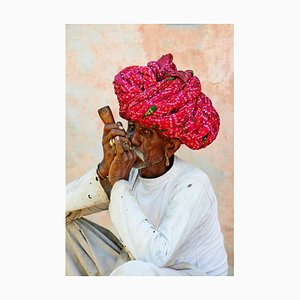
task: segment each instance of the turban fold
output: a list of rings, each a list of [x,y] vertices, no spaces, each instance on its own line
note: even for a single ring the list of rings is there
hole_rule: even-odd
[[[116,75],[113,82],[114,88],[119,104],[119,112],[121,117],[127,120],[133,121],[137,121],[145,127],[155,129],[166,137],[175,138],[179,139],[182,143],[194,150],[204,148],[214,141],[219,131],[220,121],[218,113],[213,106],[211,101],[201,90],[201,84],[199,79],[195,76],[191,70],[182,71],[178,71],[174,63],[172,54],[165,54],[157,61],[151,61],[145,66],[130,66],[125,68]]]

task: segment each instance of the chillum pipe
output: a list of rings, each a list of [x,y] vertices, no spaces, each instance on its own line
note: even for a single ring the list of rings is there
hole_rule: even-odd
[[[104,124],[114,124],[115,122],[115,120],[111,110],[109,106],[105,106],[97,110],[100,117]],[[144,162],[144,158],[142,154],[135,148],[123,142],[122,141],[122,146],[125,151],[134,151],[139,158]],[[114,146],[114,150],[115,152],[115,148]],[[114,141],[113,142],[114,144]]]
[[[114,124],[116,123],[113,115],[111,110],[109,106],[104,106],[98,110],[98,113],[100,117],[104,124]],[[132,150],[128,144],[122,142],[122,146],[125,151],[127,151]],[[112,139],[113,150],[115,151],[115,147],[116,148],[114,139]]]
[[[109,106],[105,106],[101,108],[98,111],[98,113],[104,124],[108,124],[115,123],[115,121],[111,110]]]

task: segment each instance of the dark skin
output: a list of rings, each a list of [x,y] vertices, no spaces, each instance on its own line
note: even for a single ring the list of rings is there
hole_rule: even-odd
[[[128,180],[130,171],[134,167],[139,169],[140,175],[145,178],[155,178],[161,176],[169,170],[173,162],[173,155],[179,148],[181,144],[179,140],[164,137],[162,134],[155,130],[144,127],[138,122],[128,122],[127,137],[125,132],[121,126],[116,124],[108,124],[104,127],[102,143],[104,156],[103,160],[100,164],[98,170],[102,176],[108,176],[109,183],[111,187],[118,181],[122,179]],[[123,151],[122,142],[135,146],[139,151],[143,153],[145,160],[145,164],[140,160],[133,151]],[[116,146],[116,154],[113,152],[109,142],[111,138],[115,138]],[[170,161],[170,166],[166,166],[166,155]],[[106,188],[108,183],[106,183]]]

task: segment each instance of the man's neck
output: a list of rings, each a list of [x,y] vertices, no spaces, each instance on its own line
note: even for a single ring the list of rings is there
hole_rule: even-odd
[[[164,160],[160,162],[149,167],[144,168],[139,170],[139,175],[144,178],[156,178],[161,176],[167,172],[172,166],[174,161],[174,157],[173,155],[170,159],[170,165],[168,166],[167,167]]]

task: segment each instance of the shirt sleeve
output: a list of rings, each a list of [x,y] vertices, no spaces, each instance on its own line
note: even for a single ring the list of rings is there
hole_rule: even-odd
[[[196,226],[204,222],[207,217],[212,206],[212,200],[205,185],[194,180],[189,179],[188,181],[183,181],[177,185],[170,197],[169,205],[160,226],[156,229],[149,222],[139,206],[130,189],[127,181],[123,180],[116,182],[112,189],[109,210],[112,221],[120,236],[125,245],[135,258],[153,263],[160,267],[166,266],[169,260],[175,252],[182,244]]]
[[[109,200],[106,194],[99,181],[96,171],[96,169],[92,169],[86,174],[70,183],[66,187],[66,210],[67,222],[69,223],[71,219],[82,217],[82,216],[108,209]]]

